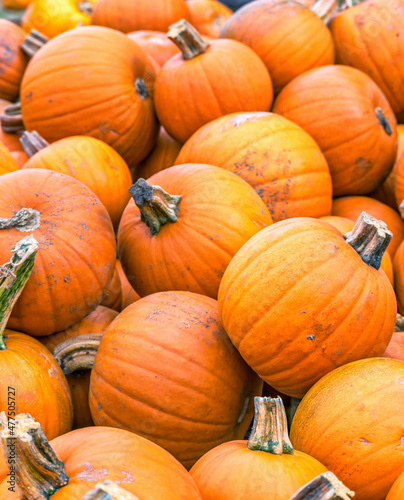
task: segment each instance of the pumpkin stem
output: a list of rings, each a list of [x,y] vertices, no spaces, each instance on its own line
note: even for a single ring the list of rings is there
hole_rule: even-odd
[[[21,103],[17,103],[8,106],[4,108],[4,114],[0,116],[0,121],[2,129],[5,133],[12,133],[16,134],[25,130],[25,126],[24,126],[21,107]]]
[[[281,398],[255,397],[254,400],[255,413],[254,417],[253,428],[246,447],[251,450],[257,450],[266,452],[277,455],[286,454],[294,454],[294,450],[288,435],[287,419],[284,406]]]
[[[80,11],[85,14],[89,16],[92,16],[93,12],[93,7],[91,3],[87,0],[82,0],[84,1],[80,1],[77,5]]]
[[[341,12],[342,11],[360,4],[361,3],[365,1],[366,0],[337,0],[337,8],[335,13]]]
[[[31,59],[50,39],[44,35],[37,30],[33,29],[25,38],[21,46],[21,50]]]
[[[25,131],[20,138],[20,141],[27,156],[30,158],[38,152],[43,149],[49,146],[49,143],[39,135],[36,131],[30,132]]]
[[[334,17],[335,13],[336,5],[336,0],[316,0],[310,9],[315,14],[326,24],[328,24],[330,20]]]
[[[100,344],[101,339],[103,334],[97,333],[90,334],[84,334],[65,340],[55,347],[53,354],[54,357],[64,373],[67,376],[78,370],[89,370],[93,368],[94,360]]]
[[[7,421],[4,411],[0,415],[0,423],[1,427],[0,436],[1,444],[6,463],[13,466],[13,470],[16,482],[21,491],[21,498],[35,500],[46,500],[59,489],[67,484],[69,479],[64,470],[64,465],[58,458],[46,438],[39,423],[34,420],[29,414],[21,414]]]
[[[35,257],[38,250],[38,243],[32,235],[22,239],[13,247],[10,261],[0,267],[0,350],[5,350],[6,346],[3,337],[4,331],[13,308],[22,291],[25,284],[29,277],[34,266]]]
[[[39,227],[40,223],[40,214],[37,210],[29,208],[22,208],[11,217],[9,218],[0,218],[0,229],[7,229],[14,228],[21,232],[30,232],[34,230]]]
[[[327,470],[327,472],[320,474],[298,490],[289,500],[349,500],[354,496],[354,492],[350,490],[331,472]]]
[[[362,212],[357,220],[353,229],[344,235],[344,239],[352,246],[361,257],[364,262],[376,269],[380,268],[382,257],[392,238],[393,234],[389,231],[385,222],[377,220],[366,212]]]
[[[142,178],[129,188],[129,191],[141,213],[141,220],[145,222],[150,229],[152,236],[157,235],[161,227],[169,222],[173,223],[177,221],[176,211],[181,200],[181,196],[175,195],[171,195],[164,191],[161,187],[150,185]]]
[[[149,94],[146,83],[145,82],[142,78],[138,77],[135,81],[135,89],[139,96],[144,100],[148,98],[149,96]]]
[[[400,332],[404,331],[404,316],[403,316],[398,313],[397,314],[396,319],[395,330],[396,332]]]
[[[387,135],[391,136],[393,132],[389,123],[381,108],[376,106],[375,110],[376,116],[380,124],[386,133]]]
[[[177,45],[181,51],[184,60],[190,60],[204,53],[209,48],[209,43],[205,42],[199,33],[189,22],[184,19],[170,26],[167,37]]]
[[[140,500],[136,496],[126,490],[125,490],[112,481],[107,480],[102,483],[97,483],[95,487],[80,500]]]

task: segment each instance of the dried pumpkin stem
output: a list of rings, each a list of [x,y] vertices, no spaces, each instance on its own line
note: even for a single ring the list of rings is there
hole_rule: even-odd
[[[349,490],[332,472],[328,471],[316,477],[301,488],[289,499],[291,500],[350,500],[354,495],[354,491]]]
[[[36,30],[32,30],[25,38],[21,46],[21,50],[31,59],[50,39],[44,35]]]
[[[12,310],[22,291],[24,286],[30,275],[34,266],[35,257],[38,250],[38,243],[32,235],[22,239],[13,247],[10,261],[0,267],[0,350],[5,350],[6,347],[3,336],[8,320],[11,314]]]
[[[280,397],[275,398],[259,397],[255,397],[254,400],[255,413],[254,417],[253,428],[247,444],[247,449],[262,451],[277,455],[286,454],[294,454],[294,449],[289,439],[287,421],[286,415],[283,403]]]
[[[173,223],[177,221],[176,211],[181,200],[181,196],[175,195],[171,195],[164,191],[161,187],[150,185],[143,179],[139,179],[136,183],[129,188],[129,191],[141,213],[141,220],[145,222],[150,229],[152,236],[157,234],[162,226],[170,222]]]
[[[97,485],[80,500],[140,500],[136,496],[119,486],[115,483],[107,480],[102,483],[97,483]]]
[[[377,269],[380,268],[382,257],[392,238],[393,234],[389,231],[385,222],[377,220],[366,212],[362,212],[357,220],[353,229],[344,235],[344,239],[355,249],[365,263]]]
[[[326,24],[330,23],[329,22],[335,14],[336,4],[336,0],[316,0],[310,9],[315,14]]]
[[[11,217],[9,218],[0,218],[0,229],[7,229],[14,228],[21,232],[30,232],[34,230],[39,227],[40,223],[40,214],[37,210],[30,208],[22,208]]]
[[[89,370],[93,368],[94,360],[100,344],[101,339],[103,334],[97,333],[80,335],[66,340],[55,347],[53,355],[64,373],[67,376],[76,371],[83,370]]]
[[[182,20],[172,25],[167,33],[167,37],[177,45],[181,51],[182,55],[185,60],[190,60],[204,53],[209,48],[209,43],[205,42],[199,33],[190,23],[183,19]]]
[[[25,130],[25,127],[23,121],[22,112],[20,103],[16,103],[5,107],[4,110],[4,114],[0,116],[0,121],[2,129],[5,133],[11,133],[16,134]]]
[[[336,13],[342,11],[360,4],[361,3],[365,1],[366,0],[337,0],[337,6]]]
[[[49,146],[49,143],[39,135],[36,131],[30,132],[25,131],[20,138],[20,141],[26,154],[30,158],[36,154],[39,151]]]
[[[34,420],[29,414],[18,414],[15,419],[7,421],[4,411],[0,416],[1,429],[0,434],[1,445],[6,464],[12,465],[16,483],[21,491],[21,498],[27,500],[47,500],[59,489],[67,484],[69,479],[65,472],[64,465],[58,458],[46,438],[39,423]]]
[[[83,0],[77,4],[78,7],[81,12],[89,16],[91,16],[93,13],[93,6],[89,1],[85,0]]]

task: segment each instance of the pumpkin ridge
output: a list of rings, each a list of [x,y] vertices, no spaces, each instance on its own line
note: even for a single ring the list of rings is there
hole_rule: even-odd
[[[203,237],[209,244],[209,242],[216,247],[222,251],[225,256],[231,260],[232,256],[232,255],[229,251],[219,244],[219,240],[218,239],[210,240],[208,236],[209,235],[202,234],[192,227],[191,223],[186,222],[188,221],[183,220],[182,225],[186,226],[188,230],[191,234],[192,232],[196,233],[199,237]],[[233,230],[233,228],[232,228],[225,224],[225,221],[221,221],[221,223],[225,228],[226,226],[226,230]],[[209,219],[214,221],[216,220],[212,217],[207,217],[208,214],[204,214],[204,219]],[[237,234],[236,230],[234,229],[234,233]],[[190,244],[191,246],[191,241]]]

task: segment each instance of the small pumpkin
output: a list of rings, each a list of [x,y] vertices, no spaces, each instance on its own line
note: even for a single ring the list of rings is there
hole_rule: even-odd
[[[15,160],[12,156],[7,147],[0,142],[0,175],[1,175],[12,172],[18,170],[18,166]]]
[[[164,65],[166,61],[176,54],[180,52],[179,48],[168,38],[164,32],[147,30],[139,30],[127,34],[128,37],[139,45],[149,56],[155,60],[159,68]]]
[[[21,47],[26,35],[22,29],[14,23],[5,19],[0,19],[0,51],[1,55],[0,60],[0,99],[5,99],[9,101],[15,101],[19,96],[20,86],[23,75],[28,62],[27,56],[21,51]]]
[[[404,496],[404,471],[398,478],[393,485],[388,494],[386,498],[386,500],[401,500]]]
[[[180,48],[181,53],[174,56],[166,62],[159,72],[156,80],[154,97],[156,112],[160,123],[173,138],[180,142],[184,142],[203,125],[221,116],[236,112],[251,111],[269,111],[273,96],[271,78],[264,64],[253,50],[234,40],[212,40],[208,43],[203,40],[197,30],[184,20],[173,25],[167,35]]]
[[[218,38],[220,34],[220,31],[226,21],[233,13],[229,8],[219,1],[215,0],[188,0],[187,4],[190,14],[190,23],[202,34],[214,38]]]

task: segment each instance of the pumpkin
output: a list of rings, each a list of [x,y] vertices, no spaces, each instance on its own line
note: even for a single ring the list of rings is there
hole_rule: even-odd
[[[100,480],[108,479],[134,495],[151,500],[202,500],[195,484],[189,474],[168,452],[146,439],[125,430],[102,427],[93,427],[75,430],[48,442],[43,434],[40,426],[29,415],[23,414],[16,417],[14,436],[3,415],[1,439],[3,449],[7,456],[12,457],[9,445],[11,440],[15,445],[15,481],[22,490],[17,498],[44,499],[52,496],[52,500],[80,499],[95,487]],[[7,470],[0,469],[0,497],[4,500],[15,500],[17,496],[9,490]]]
[[[189,19],[189,12],[185,0],[154,0],[151,2],[148,0],[99,0],[94,9],[92,17],[92,24],[102,26],[106,26],[127,33],[140,30],[166,31],[170,25],[182,19]]]
[[[130,171],[126,163],[114,149],[107,144],[95,138],[83,136],[70,137],[57,141],[50,145],[41,141],[37,134],[25,132],[20,138],[30,159],[22,168],[39,168],[51,170],[65,174],[75,178],[91,189],[95,193],[106,208],[110,216],[115,229],[117,229],[122,214],[130,198],[128,190],[132,184]]]
[[[140,296],[166,290],[179,290],[190,291],[216,298],[222,276],[231,259],[247,240],[261,229],[271,224],[272,220],[263,202],[250,186],[236,175],[211,165],[185,164],[166,169],[152,176],[147,182],[141,178],[131,189],[132,199],[125,210],[118,232],[118,254],[124,270],[132,286]]]
[[[210,163],[236,173],[253,186],[267,206],[275,222],[284,219],[299,216],[318,217],[331,214],[332,190],[330,173],[324,157],[315,141],[298,126],[280,116],[269,113],[240,113],[222,117],[206,125],[199,130],[186,142],[176,160],[176,164],[189,163]]]
[[[12,172],[18,170],[18,166],[15,160],[11,155],[11,154],[5,145],[3,145],[0,141],[0,175],[1,175]]]
[[[275,101],[273,111],[295,122],[310,134],[319,145],[327,160],[332,178],[334,196],[367,194],[381,184],[394,165],[397,151],[397,133],[395,116],[387,100],[377,85],[365,74],[353,68],[335,65],[314,69],[297,77],[284,88]]]
[[[202,35],[206,35],[214,38],[218,38],[222,27],[226,21],[233,13],[229,8],[219,1],[215,0],[188,0],[187,5],[190,15],[190,22]]]
[[[2,0],[2,4],[4,8],[9,9],[16,9],[14,10],[24,9],[33,1],[31,0]]]
[[[396,296],[397,296],[398,311],[402,316],[404,313],[404,243],[402,242],[398,248],[397,252],[395,254],[393,261],[394,279]]]
[[[404,207],[403,203],[404,199],[404,155],[401,155],[397,162],[396,161],[395,175],[394,194],[396,203],[395,208],[397,207],[402,216],[404,212]]]
[[[255,414],[252,432],[248,441],[231,441],[223,444],[211,450],[200,459],[192,468],[190,473],[198,487],[204,500],[224,500],[228,499],[241,500],[267,500],[269,491],[271,500],[288,500],[295,491],[322,472],[326,472],[326,468],[321,463],[309,456],[294,449],[290,443],[287,428],[286,414],[281,399],[261,398],[255,397]]]
[[[384,354],[386,357],[399,360],[404,361],[404,331],[397,331],[394,332],[391,340]]]
[[[126,36],[111,29],[99,27],[82,27],[64,33],[45,44],[32,60],[24,76],[21,88],[21,103],[23,120],[27,131],[36,131],[46,140],[51,143],[69,136],[86,135],[100,139],[114,148],[131,167],[145,158],[156,142],[158,129],[151,96],[153,89],[155,74],[149,59],[139,47]]]
[[[122,299],[123,299],[122,294],[122,289],[120,275],[116,264],[114,274],[112,280],[108,289],[102,300],[101,305],[119,312],[121,311]],[[118,258],[115,263],[118,264]]]
[[[237,40],[252,48],[262,59],[271,76],[275,95],[279,93],[294,78],[311,69],[334,63],[334,49],[331,34],[322,20],[308,8],[296,2],[286,1],[279,1],[257,0],[244,6],[226,21],[220,32],[220,37]]]
[[[389,101],[400,123],[404,117],[404,70],[400,62],[404,48],[404,41],[401,35],[404,28],[404,6],[399,2],[392,2],[388,0],[369,0],[359,2],[358,5],[351,6],[348,2],[340,1],[338,12],[334,17],[329,26],[334,40],[337,63],[352,66],[362,71],[371,77],[381,89]]]
[[[1,55],[0,62],[0,99],[5,99],[11,101],[17,100],[19,94],[21,81],[28,61],[28,59],[20,49],[26,35],[22,29],[14,23],[5,19],[0,19],[0,51]]]
[[[356,220],[364,210],[374,217],[385,222],[394,235],[387,249],[392,259],[393,259],[396,252],[400,244],[404,237],[404,223],[398,213],[390,207],[372,198],[361,196],[350,196],[337,199],[333,201],[332,210],[332,215],[334,215],[354,220]]]
[[[165,62],[180,51],[178,47],[168,38],[164,32],[145,30],[141,30],[128,33],[128,37],[139,45],[157,64],[159,68],[164,65]]]
[[[131,304],[135,302],[140,299],[140,297],[131,285],[123,270],[121,263],[119,259],[116,259],[116,268],[118,272],[121,284],[122,296],[121,311]]]
[[[401,500],[404,496],[404,471],[395,482],[393,485],[386,498],[386,500]]]
[[[391,233],[383,223],[363,212],[352,231],[341,238],[340,232],[329,224],[322,221],[308,218],[298,218],[281,221],[259,232],[244,245],[232,260],[225,272],[219,290],[219,309],[225,330],[244,359],[268,384],[285,394],[300,398],[324,375],[337,367],[355,360],[383,354],[392,336],[396,317],[396,301],[393,289],[385,273],[378,271],[382,255],[391,238]]]
[[[355,500],[383,500],[404,466],[404,430],[403,425],[404,403],[404,362],[382,357],[359,360],[341,367],[329,373],[313,386],[303,399],[296,412],[291,429],[291,439],[293,446],[319,460],[351,489],[355,492]]]
[[[7,147],[7,148],[13,157],[19,167],[21,167],[28,159],[24,151],[17,135],[4,132],[0,125],[0,143]],[[7,107],[13,104],[7,100],[0,99],[0,116],[4,113],[6,107]]]
[[[46,335],[63,330],[82,319],[97,307],[108,287],[114,273],[116,246],[112,225],[108,213],[96,196],[88,188],[78,181],[63,174],[42,169],[21,170],[0,176],[0,261],[5,261],[10,249],[21,237],[21,231],[32,233],[39,242],[39,256],[31,276],[15,305],[8,324],[9,328],[39,336]]]
[[[216,118],[233,112],[254,111],[269,111],[273,96],[271,79],[265,65],[253,50],[234,40],[213,40],[208,43],[203,40],[198,32],[185,20],[172,26],[167,36],[178,45],[181,51],[166,62],[158,74],[156,81],[154,99],[157,116],[161,124],[170,135],[179,142],[184,142],[201,127]]]
[[[253,413],[253,397],[262,392],[262,382],[243,361],[229,340],[220,322],[216,301],[208,297],[188,292],[162,292],[145,297],[126,308],[110,325],[101,340],[91,373],[90,396],[90,407],[95,424],[123,428],[144,436],[168,450],[186,467],[190,467],[208,450],[225,441],[242,438],[248,429]]]

